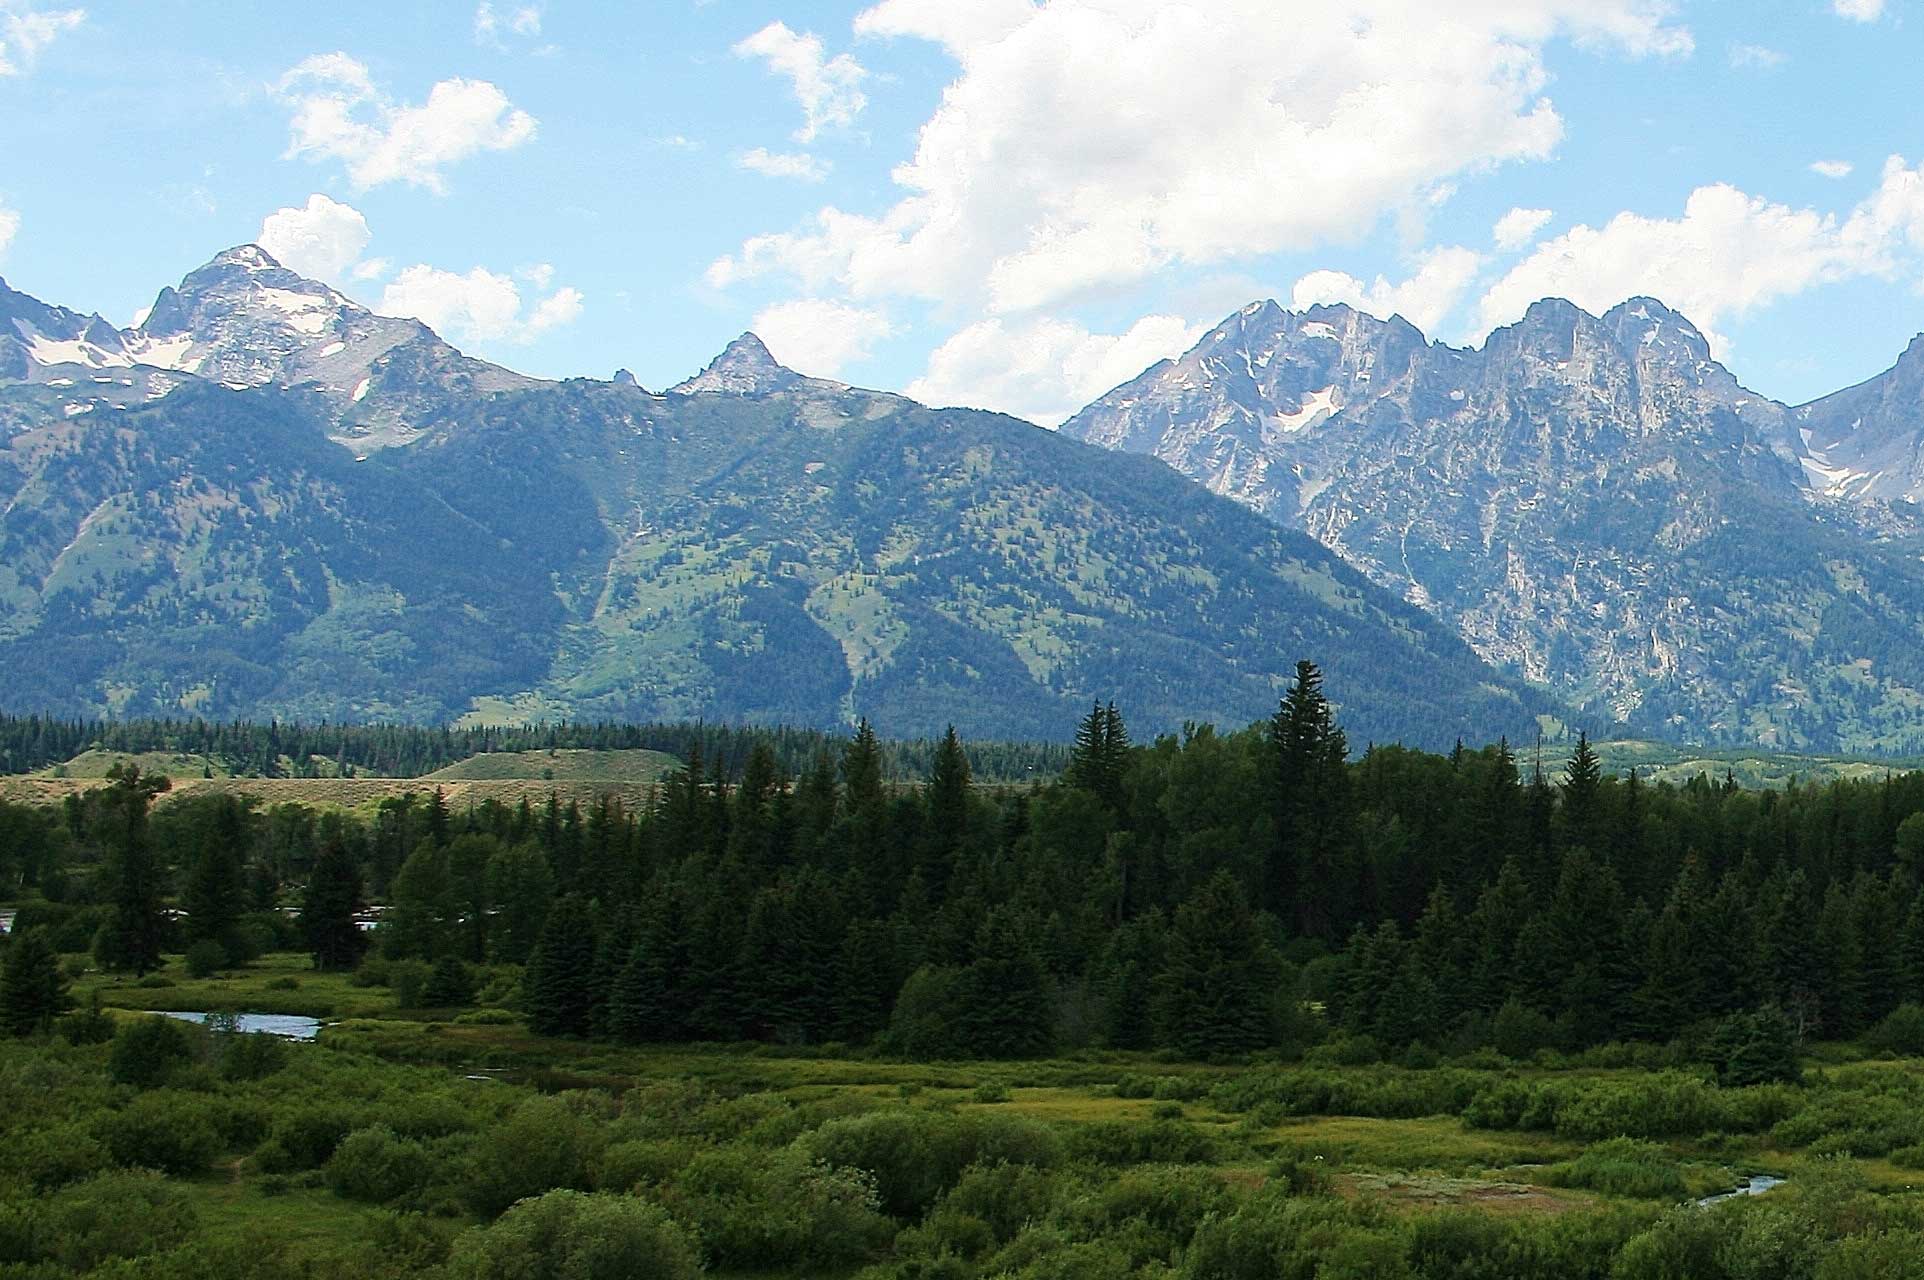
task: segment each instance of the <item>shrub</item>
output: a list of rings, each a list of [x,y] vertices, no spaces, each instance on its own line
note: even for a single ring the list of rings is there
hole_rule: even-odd
[[[874,1180],[860,1170],[830,1166],[793,1149],[771,1156],[759,1151],[728,1147],[697,1154],[661,1194],[682,1219],[693,1223],[709,1255],[721,1268],[749,1270],[839,1269],[878,1254],[895,1233],[892,1224],[880,1214]]]
[[[286,1066],[289,1051],[285,1042],[279,1038],[265,1033],[251,1033],[230,1037],[221,1058],[220,1069],[223,1078],[230,1081],[254,1081],[278,1073]]]
[[[1675,1160],[1659,1145],[1627,1138],[1608,1139],[1587,1149],[1575,1160],[1553,1164],[1543,1172],[1547,1185],[1579,1188],[1620,1196],[1650,1199],[1681,1199],[1688,1190]]]
[[[978,1104],[997,1104],[1009,1102],[1012,1096],[1009,1086],[1002,1081],[983,1081],[974,1088],[971,1095],[972,1101]]]
[[[1530,1059],[1541,1050],[1554,1047],[1557,1037],[1554,1023],[1544,1015],[1512,998],[1501,1006],[1491,1023],[1490,1045],[1506,1057],[1520,1061]]]
[[[1797,1034],[1793,1022],[1779,1009],[1768,1007],[1749,1013],[1734,1014],[1719,1022],[1707,1044],[1707,1056],[1716,1070],[1720,1082],[1731,1087],[1778,1082],[1794,1083],[1802,1076],[1796,1054]]]
[[[1141,1164],[1208,1164],[1215,1159],[1215,1143],[1205,1131],[1179,1120],[1157,1120],[1146,1125],[1120,1121],[1105,1121],[1084,1126],[1073,1133],[1069,1141],[1069,1153],[1075,1158],[1102,1165],[1117,1166]]]
[[[185,953],[184,960],[186,971],[191,978],[201,979],[210,978],[228,964],[228,950],[220,941],[213,939],[204,939],[191,945]]]
[[[660,1280],[695,1280],[701,1269],[696,1250],[686,1233],[660,1207],[635,1198],[561,1190],[517,1203],[486,1229],[465,1233],[458,1241],[448,1269],[457,1280],[598,1280],[602,1277],[634,1276]]]
[[[472,1002],[474,993],[474,981],[468,967],[456,957],[444,956],[435,963],[420,993],[420,1002],[427,1007],[444,1008],[465,1006]]]
[[[827,1122],[802,1141],[806,1152],[836,1167],[862,1170],[873,1177],[883,1209],[900,1218],[920,1217],[970,1164],[997,1162],[1047,1168],[1057,1163],[1061,1154],[1059,1142],[1045,1125],[1008,1116],[969,1117],[898,1109],[889,1109]]]
[[[57,1029],[62,1038],[72,1045],[79,1046],[106,1043],[114,1038],[116,1027],[114,1019],[103,1011],[96,990],[87,1009],[73,1013],[59,1021]]]
[[[397,1006],[404,1009],[421,1008],[431,970],[426,963],[418,960],[396,960],[388,964],[387,984],[393,992]]]
[[[137,1258],[172,1249],[190,1238],[197,1226],[196,1215],[181,1193],[154,1172],[114,1172],[65,1188],[37,1207],[33,1249],[40,1257],[78,1272],[92,1271],[117,1258]]]
[[[1879,1052],[1897,1056],[1911,1057],[1924,1056],[1924,1007],[1908,1002],[1900,1005],[1882,1020],[1864,1039],[1865,1045]]]
[[[462,1196],[475,1213],[492,1218],[520,1200],[557,1189],[585,1190],[594,1185],[593,1171],[607,1142],[607,1127],[582,1111],[580,1094],[530,1098],[519,1105],[508,1118],[485,1133],[475,1147]]]
[[[485,1008],[468,1011],[456,1016],[453,1021],[458,1025],[502,1026],[518,1024],[521,1020],[520,1015],[509,1009],[497,1008]]]
[[[169,1091],[159,1090],[136,1097],[124,1109],[100,1117],[96,1132],[116,1163],[124,1167],[154,1170],[166,1174],[185,1176],[200,1172],[209,1165],[219,1149],[219,1140],[211,1111],[201,1099]]]
[[[161,1017],[137,1017],[126,1022],[116,1031],[109,1058],[109,1075],[117,1083],[146,1088],[160,1084],[195,1056],[195,1031],[182,1021]]]
[[[342,1140],[325,1165],[326,1183],[334,1193],[344,1198],[376,1204],[388,1204],[419,1191],[428,1183],[434,1167],[426,1150],[419,1143],[402,1139],[384,1125],[356,1130]]]
[[[269,1137],[254,1156],[265,1172],[284,1173],[320,1168],[328,1161],[346,1135],[358,1126],[355,1114],[338,1105],[309,1103],[282,1113],[273,1124]]]

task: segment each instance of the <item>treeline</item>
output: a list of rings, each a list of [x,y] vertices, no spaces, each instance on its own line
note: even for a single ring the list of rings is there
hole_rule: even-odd
[[[570,749],[658,751],[684,758],[698,748],[715,776],[734,778],[757,746],[765,748],[784,771],[798,774],[819,754],[841,742],[820,730],[697,723],[575,723],[457,728],[398,725],[305,725],[296,723],[149,719],[114,721],[0,714],[0,773],[24,773],[56,765],[90,749],[129,753],[165,752],[208,756],[236,775],[267,777],[314,777],[338,774],[416,778],[479,754]],[[1042,742],[980,742],[967,745],[972,768],[980,779],[1017,782],[1055,777],[1067,763],[1067,744]],[[881,743],[885,777],[924,777],[932,764],[937,741],[916,739]]]
[[[1683,787],[1605,776],[1584,740],[1554,784],[1534,765],[1524,777],[1505,743],[1441,755],[1377,746],[1351,761],[1314,667],[1304,663],[1274,719],[1228,735],[1205,728],[1135,746],[1114,706],[1097,707],[1080,727],[1061,778],[1027,788],[981,789],[955,736],[939,743],[920,787],[886,786],[883,747],[868,726],[791,776],[769,742],[754,743],[734,778],[717,776],[698,741],[650,807],[484,804],[457,814],[437,794],[388,800],[370,822],[285,805],[263,812],[230,797],[183,798],[156,811],[145,840],[155,871],[130,871],[138,781],[124,777],[43,824],[38,865],[12,870],[88,916],[117,962],[153,949],[114,941],[139,918],[126,886],[174,884],[191,939],[232,938],[234,909],[300,900],[319,961],[342,967],[361,961],[351,915],[370,897],[386,903],[370,965],[433,965],[447,990],[475,987],[474,966],[499,966],[536,1031],[638,1042],[704,1040],[876,1043],[914,1057],[1029,1055],[1092,1043],[1217,1058],[1341,1037],[1344,1055],[1425,1057],[1493,1046],[1513,1056],[1632,1040],[1720,1045],[1760,1076],[1794,1070],[1787,1039],[1859,1036],[1924,994],[1924,775],[1756,792],[1701,776]]]

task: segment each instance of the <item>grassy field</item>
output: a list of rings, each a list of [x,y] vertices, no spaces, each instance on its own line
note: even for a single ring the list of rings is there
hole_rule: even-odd
[[[57,805],[70,795],[104,785],[108,770],[130,762],[143,772],[169,776],[173,788],[159,798],[158,804],[193,795],[228,794],[251,797],[266,808],[290,802],[314,808],[370,812],[387,798],[442,790],[450,806],[458,810],[490,800],[512,807],[524,800],[535,806],[544,805],[550,795],[585,805],[604,795],[618,796],[629,809],[646,805],[659,781],[681,765],[674,757],[656,751],[569,751],[481,754],[419,778],[255,778],[230,776],[206,757],[155,752],[134,754],[89,750],[67,762],[31,774],[0,776],[0,799],[21,803]]]
[[[657,782],[680,767],[681,762],[669,754],[647,750],[596,750],[558,749],[543,751],[487,753],[473,756],[425,776],[424,781],[434,782],[518,780],[605,784],[648,784]]]

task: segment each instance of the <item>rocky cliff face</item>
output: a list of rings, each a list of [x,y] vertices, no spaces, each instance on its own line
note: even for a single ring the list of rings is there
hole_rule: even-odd
[[[1917,741],[1924,722],[1914,710],[1924,675],[1908,658],[1920,595],[1913,563],[1864,537],[1809,484],[1823,463],[1800,434],[1797,413],[1742,388],[1691,324],[1653,299],[1638,298],[1596,318],[1563,301],[1547,300],[1475,351],[1432,344],[1402,320],[1381,321],[1339,305],[1295,314],[1263,302],[1230,317],[1187,354],[1102,397],[1062,428],[1077,439],[1151,454],[1278,522],[1311,533],[1383,585],[1449,623],[1489,662],[1555,690],[1600,723],[1713,741],[1865,748]]]

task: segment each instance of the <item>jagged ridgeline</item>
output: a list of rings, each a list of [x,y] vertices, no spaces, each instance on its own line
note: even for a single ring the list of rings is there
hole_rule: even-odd
[[[538,383],[465,359],[416,324],[387,321],[243,248],[192,274],[115,347],[68,312],[15,322],[18,383],[0,388],[12,431],[0,448],[0,706],[60,714],[447,723],[695,719],[840,728],[865,715],[892,737],[935,736],[951,721],[970,738],[1065,738],[1093,698],[1116,698],[1144,732],[1199,721],[1241,726],[1273,712],[1295,660],[1315,657],[1356,741],[1525,738],[1556,703],[1483,665],[1446,627],[1373,585],[1312,539],[1265,521],[1149,460],[1099,451],[1001,415],[941,409],[792,374],[746,337],[699,377],[661,396],[622,381]]]
[[[1493,665],[1548,687],[1595,724],[1615,723],[1634,735],[1817,751],[1914,751],[1924,740],[1924,671],[1915,637],[1924,618],[1924,576],[1918,557],[1919,442],[1924,429],[1924,345],[1915,345],[1888,375],[1797,410],[1743,388],[1690,322],[1651,298],[1633,299],[1600,316],[1548,299],[1474,350],[1434,343],[1402,319],[1380,320],[1340,305],[1293,312],[1262,302],[1227,318],[1180,359],[1164,362],[1098,400],[1063,428],[1079,439],[1155,456],[1281,524],[1313,534],[1381,585],[1441,618]]]

